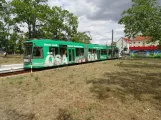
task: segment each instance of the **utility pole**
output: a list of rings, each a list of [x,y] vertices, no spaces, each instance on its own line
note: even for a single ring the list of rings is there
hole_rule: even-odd
[[[113,58],[113,28],[112,30],[112,38],[111,47],[112,53],[111,54],[111,58]]]

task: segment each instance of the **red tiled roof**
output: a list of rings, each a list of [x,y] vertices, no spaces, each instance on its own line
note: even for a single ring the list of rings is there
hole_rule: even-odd
[[[128,38],[123,38],[125,42],[130,43],[131,43],[131,40]]]
[[[132,40],[136,41],[140,41],[149,40],[152,38],[150,37],[138,36],[137,36]]]

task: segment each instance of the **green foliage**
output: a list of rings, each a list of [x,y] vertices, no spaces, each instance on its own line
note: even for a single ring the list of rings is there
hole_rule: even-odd
[[[5,43],[5,31],[4,24],[1,20],[0,23],[0,48],[3,48],[1,47],[6,46]]]
[[[139,34],[140,34],[144,36],[148,36],[152,37],[153,42],[154,41],[159,40],[161,45],[161,8],[156,0],[132,0],[132,7],[127,10],[123,11],[122,16],[123,17],[119,20],[119,24],[124,24],[125,26],[125,35],[129,37],[130,38],[134,37]]]
[[[8,3],[4,0],[2,0],[0,3],[0,48],[2,48],[6,50],[8,49],[8,40],[10,27],[12,23],[11,22],[10,15],[11,17],[10,9],[11,7],[9,3]]]
[[[27,24],[28,32],[28,38],[36,38],[38,37],[38,33],[39,27],[41,23],[40,18],[41,15],[42,17],[42,14],[45,14],[44,9],[47,6],[44,3],[48,0],[13,0],[11,3],[11,4],[13,8],[12,7],[12,12],[15,16],[14,21],[17,23],[21,23],[21,24],[25,23]]]
[[[90,43],[90,37],[83,33],[81,33],[77,31],[78,25],[78,18],[68,11],[64,10],[60,7],[49,7],[46,2],[49,0],[11,0],[13,1],[9,2],[6,0],[1,0],[0,5],[0,48],[2,48],[6,51],[10,53],[21,53],[23,52],[22,45],[23,41],[27,39],[36,38],[46,38],[51,39],[68,40],[78,42],[86,43]]]
[[[51,39],[57,39],[62,40],[73,39],[73,36],[77,33],[77,29],[78,25],[77,17],[75,17],[72,13],[68,13],[70,12],[66,10],[63,10],[59,7],[54,7],[50,8],[52,9],[48,8],[45,10],[49,12],[46,12],[44,18],[45,18],[44,20],[44,24],[41,30],[43,33],[43,37]]]
[[[88,44],[88,42],[89,44],[91,39],[87,34],[79,32],[75,34],[73,38],[73,41],[84,43]]]
[[[78,24],[78,18],[68,11],[66,10],[62,10],[61,7],[57,7],[57,6],[51,8],[46,4],[47,0],[36,0],[38,1],[32,0],[14,0],[11,2],[12,8],[12,12],[14,15],[15,16],[13,20],[17,23],[21,24],[25,23],[27,24],[27,28],[28,30],[26,34],[28,39],[33,38],[46,38],[50,39],[69,40],[78,42],[82,42],[89,43],[90,40],[88,36],[82,33],[77,32]]]

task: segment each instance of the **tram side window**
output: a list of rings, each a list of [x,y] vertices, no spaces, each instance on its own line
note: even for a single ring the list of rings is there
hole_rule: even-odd
[[[93,49],[93,53],[96,54],[96,49]]]
[[[81,56],[84,56],[84,48],[82,48],[80,49],[81,53]]]
[[[42,47],[34,47],[33,52],[33,58],[42,58],[43,56],[43,51]]]
[[[67,46],[65,45],[60,45],[60,54],[61,56],[66,55],[67,57]]]
[[[107,55],[107,53],[106,49],[101,49],[101,55]]]
[[[95,54],[96,53],[96,49],[89,49],[89,51],[91,54]]]
[[[107,50],[105,48],[104,53],[104,55],[107,55]]]
[[[93,52],[93,49],[89,49],[89,51],[92,55]]]
[[[83,56],[84,54],[84,49],[82,48],[76,48],[76,56]]]
[[[53,53],[52,54],[53,56],[54,54],[54,56],[58,54],[58,47],[49,47],[49,52]]]

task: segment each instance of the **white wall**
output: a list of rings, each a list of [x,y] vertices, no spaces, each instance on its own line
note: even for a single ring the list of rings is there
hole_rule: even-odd
[[[121,58],[121,50],[122,52],[123,50],[125,54],[129,54],[129,48],[130,44],[125,41],[124,38],[120,38],[116,43],[116,45],[119,49],[119,55]],[[127,51],[125,51],[124,50],[125,47],[128,48]]]
[[[152,45],[156,46],[160,43],[158,41],[154,42],[147,43],[149,42],[147,40],[139,41],[134,41],[136,40],[132,41],[131,47],[137,47],[141,46],[139,47],[143,46],[141,47],[146,46],[154,46]]]

